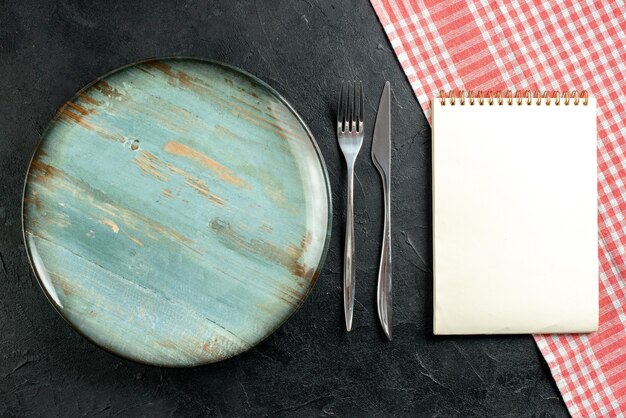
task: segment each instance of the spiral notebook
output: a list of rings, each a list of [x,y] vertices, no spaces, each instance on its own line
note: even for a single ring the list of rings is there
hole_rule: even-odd
[[[562,333],[595,331],[598,323],[597,176],[596,145],[596,101],[585,94],[563,93],[461,92],[443,95],[433,101],[433,202],[434,334]]]

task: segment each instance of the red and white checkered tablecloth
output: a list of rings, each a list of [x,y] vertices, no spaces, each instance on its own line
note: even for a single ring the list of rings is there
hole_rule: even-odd
[[[587,90],[598,100],[598,159],[600,290],[600,323],[598,332],[587,335],[536,335],[535,339],[549,366],[572,416],[623,416],[626,412],[626,106],[626,6],[623,1],[523,1],[455,0],[445,1],[423,0],[370,0],[410,83],[426,115],[430,120],[430,101],[441,89],[480,90]]]

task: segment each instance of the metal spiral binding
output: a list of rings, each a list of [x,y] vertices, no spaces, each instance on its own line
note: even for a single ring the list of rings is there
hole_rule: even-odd
[[[478,104],[482,106],[486,104],[491,106],[495,104],[501,105],[506,104],[511,105],[516,104],[519,106],[523,104],[530,105],[535,101],[536,105],[544,104],[548,106],[553,102],[558,106],[561,102],[565,105],[578,105],[582,101],[582,105],[587,105],[589,101],[589,96],[586,90],[579,92],[576,90],[560,92],[559,91],[521,90],[515,91],[514,93],[510,90],[502,91],[480,90],[476,91],[450,90],[447,95],[444,90],[440,90],[440,97],[441,105],[445,105],[448,98],[450,105],[455,105],[457,100],[461,106],[467,104],[472,105]]]

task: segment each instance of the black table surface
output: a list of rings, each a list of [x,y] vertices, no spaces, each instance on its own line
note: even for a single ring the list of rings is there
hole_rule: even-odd
[[[98,2],[63,0],[1,0],[0,5],[0,319],[0,416],[170,416],[243,415],[436,416],[560,416],[568,415],[548,369],[531,336],[433,337],[432,330],[431,130],[368,1],[285,0],[281,1],[169,1],[143,0]],[[324,269],[312,294],[300,310],[270,338],[248,353],[214,365],[189,369],[162,369],[128,362],[95,347],[72,330],[46,300],[31,272],[22,240],[21,199],[24,176],[43,129],[60,105],[91,80],[120,66],[148,57],[177,55],[213,58],[239,67],[263,79],[284,95],[309,125],[324,155],[331,181],[333,205],[333,233]],[[345,209],[345,165],[337,143],[332,119],[341,79],[364,81],[367,130],[364,145],[356,166],[355,214],[357,283],[353,332],[345,333],[342,306],[342,262]],[[382,191],[379,176],[370,159],[371,134],[378,101],[385,79],[392,85],[392,190],[394,301],[394,341],[386,342],[378,324],[375,295],[382,227]]]

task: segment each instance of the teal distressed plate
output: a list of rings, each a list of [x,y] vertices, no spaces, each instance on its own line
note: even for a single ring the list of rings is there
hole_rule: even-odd
[[[29,167],[23,198],[23,230],[30,261],[43,290],[58,312],[82,335],[104,349],[134,361],[163,366],[193,366],[219,361],[246,351],[270,335],[303,303],[318,277],[325,255],[331,227],[331,204],[327,172],[315,140],[305,124],[288,103],[264,82],[235,68],[211,61],[174,58],[147,61],[128,66],[95,81],[62,107],[46,131]]]

